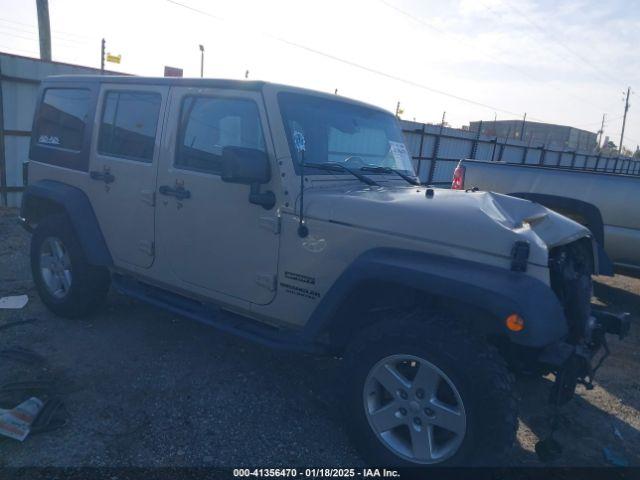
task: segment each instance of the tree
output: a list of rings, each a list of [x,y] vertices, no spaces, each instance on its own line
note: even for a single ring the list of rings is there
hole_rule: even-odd
[[[612,156],[617,155],[618,151],[618,147],[617,146],[614,142],[609,140],[603,145],[601,149],[601,153],[608,156]]]

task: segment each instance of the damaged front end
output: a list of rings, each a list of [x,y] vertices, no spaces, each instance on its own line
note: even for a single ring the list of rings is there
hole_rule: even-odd
[[[592,389],[595,374],[609,354],[606,335],[614,334],[622,338],[628,333],[630,325],[630,314],[613,314],[591,303],[594,266],[592,242],[590,238],[583,238],[571,243],[553,248],[549,255],[549,263],[551,286],[561,303],[568,323],[569,334],[565,341],[556,343],[544,349],[537,360],[548,370],[556,373],[556,380],[552,389],[550,400],[552,404],[562,405],[571,399],[578,384],[582,384],[588,389]]]

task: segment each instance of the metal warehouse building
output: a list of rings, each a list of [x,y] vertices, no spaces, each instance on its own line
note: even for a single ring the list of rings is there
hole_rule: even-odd
[[[549,148],[578,150],[592,153],[597,148],[597,134],[592,132],[569,126],[527,121],[523,124],[523,120],[503,120],[499,121],[480,121],[471,122],[469,130],[476,133],[482,122],[482,129],[481,134],[491,136],[521,140],[532,145],[541,144]]]

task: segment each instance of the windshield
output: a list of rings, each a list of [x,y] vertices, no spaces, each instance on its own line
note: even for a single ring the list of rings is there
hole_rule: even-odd
[[[340,163],[352,169],[372,166],[390,168],[414,175],[412,162],[404,144],[401,131],[395,117],[388,113],[367,107],[305,94],[283,92],[277,95],[295,168],[298,174],[302,156],[300,145],[304,145],[304,163],[316,164],[327,163]]]

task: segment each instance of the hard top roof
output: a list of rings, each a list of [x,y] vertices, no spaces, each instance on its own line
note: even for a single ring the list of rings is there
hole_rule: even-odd
[[[111,83],[126,84],[149,85],[166,85],[185,86],[223,88],[229,88],[249,90],[260,90],[267,83],[263,81],[245,80],[219,79],[197,78],[171,77],[152,77],[109,75],[56,75],[45,78],[45,82],[71,82],[94,83]]]
[[[387,113],[391,112],[374,105],[369,104],[357,100],[328,93],[287,85],[255,80],[245,80],[202,78],[125,76],[115,75],[60,75],[56,76],[50,76],[44,79],[44,84],[59,83],[92,83],[97,84],[101,83],[141,85],[152,85],[185,86],[205,88],[224,88],[255,91],[260,91],[266,86],[289,91],[325,97],[326,98],[359,105]]]

